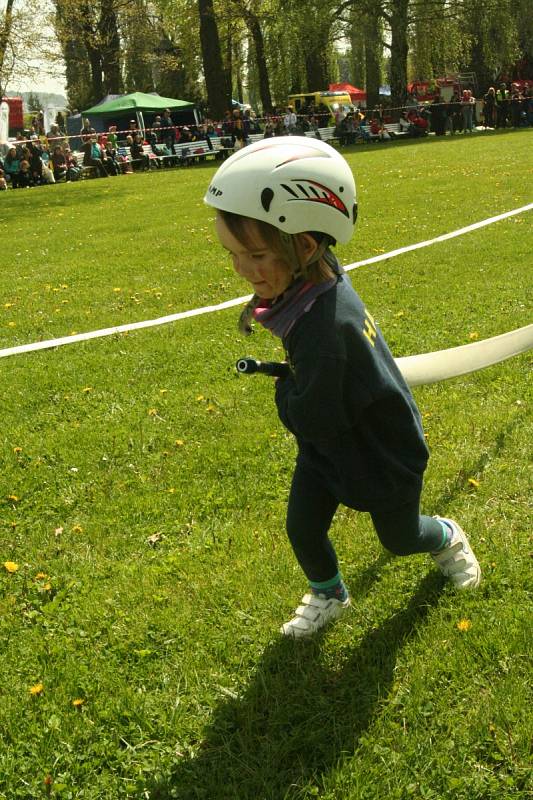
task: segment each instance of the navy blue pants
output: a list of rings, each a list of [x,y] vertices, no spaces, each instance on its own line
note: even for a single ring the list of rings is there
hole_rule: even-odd
[[[334,548],[328,536],[328,532],[339,502],[313,473],[297,465],[293,478],[289,499],[287,515],[287,533],[297,559],[308,580],[315,582],[328,581],[338,573],[338,562]],[[374,527],[383,547],[397,555],[407,555],[415,553],[437,551],[443,543],[442,525],[432,517],[420,515],[419,500],[405,504],[393,512],[370,513]]]

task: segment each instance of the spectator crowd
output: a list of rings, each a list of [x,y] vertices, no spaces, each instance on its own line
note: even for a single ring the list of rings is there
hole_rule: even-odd
[[[320,129],[333,124],[328,108],[309,105],[296,112],[290,105],[260,119],[249,110],[227,111],[223,120],[217,122],[207,119],[200,124],[176,125],[169,109],[154,118],[149,129],[141,132],[136,121],[130,120],[128,130],[118,131],[116,125],[110,125],[106,133],[97,133],[87,118],[78,136],[69,138],[65,132],[65,118],[59,113],[49,131],[45,131],[42,113],[32,117],[29,134],[18,133],[15,140],[0,146],[0,190],[6,189],[9,183],[13,189],[79,180],[88,167],[94,175],[104,178],[184,162],[184,155],[196,142],[203,141],[220,156],[245,146],[254,134],[267,138],[280,135],[303,134],[311,130],[320,138]],[[492,88],[477,102],[471,90],[456,91],[448,102],[438,95],[428,104],[422,104],[411,95],[403,109],[384,109],[382,105],[370,111],[360,108],[346,113],[340,109],[335,113],[334,136],[341,146],[370,141],[388,141],[396,136],[387,123],[396,122],[396,133],[415,138],[422,137],[431,132],[437,136],[472,133],[475,128],[497,129],[533,127],[533,89],[512,84],[509,89],[504,83]],[[77,152],[71,149],[70,142],[73,138],[81,143]]]

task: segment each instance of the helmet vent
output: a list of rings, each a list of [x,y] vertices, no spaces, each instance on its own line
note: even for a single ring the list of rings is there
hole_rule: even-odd
[[[274,192],[271,188],[267,187],[261,193],[261,202],[263,209],[267,212],[269,211],[272,200],[274,196]]]
[[[298,198],[298,194],[289,186],[286,184],[281,184],[282,187],[289,193],[293,195],[293,197]]]

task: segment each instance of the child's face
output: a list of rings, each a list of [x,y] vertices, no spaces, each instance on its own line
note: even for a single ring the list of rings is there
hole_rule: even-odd
[[[255,294],[264,299],[274,299],[283,293],[288,287],[292,281],[292,275],[289,267],[282,259],[269,248],[255,228],[253,221],[250,221],[250,232],[253,237],[253,248],[249,249],[233,236],[222,217],[217,214],[216,223],[216,232],[222,247],[229,251],[231,255],[235,271],[251,285]]]

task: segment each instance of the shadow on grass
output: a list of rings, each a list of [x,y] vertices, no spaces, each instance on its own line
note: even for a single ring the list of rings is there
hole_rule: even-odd
[[[336,657],[325,649],[323,636],[309,642],[297,642],[280,638],[266,649],[250,684],[241,697],[223,701],[214,710],[212,720],[195,757],[181,758],[165,779],[150,787],[152,800],[227,800],[279,800],[301,796],[302,787],[310,782],[320,784],[321,777],[335,767],[341,757],[354,755],[361,737],[371,724],[391,686],[398,654],[426,617],[430,609],[438,604],[443,581],[439,573],[431,573],[419,583],[416,592],[404,607],[400,607],[379,627],[367,631],[355,649],[341,652],[337,663],[331,660]],[[360,584],[367,586],[373,566]]]
[[[471,494],[472,490],[468,483],[469,477],[481,478],[487,466],[501,455],[506,445],[508,437],[512,434],[515,428],[523,424],[524,420],[523,415],[515,414],[505,427],[496,434],[493,445],[479,454],[476,460],[462,467],[456,474],[453,480],[441,493],[435,502],[434,507],[439,515],[444,515],[457,497],[466,494]]]

